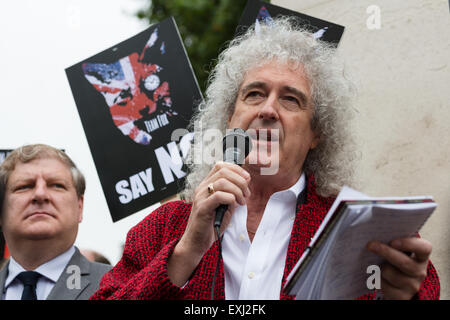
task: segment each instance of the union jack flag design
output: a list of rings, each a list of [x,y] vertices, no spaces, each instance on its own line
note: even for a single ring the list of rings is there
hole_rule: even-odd
[[[114,123],[121,132],[139,144],[148,145],[152,138],[151,133],[169,124],[170,118],[178,114],[172,108],[172,101],[170,95],[169,83],[165,79],[162,66],[148,61],[156,61],[160,56],[164,55],[166,50],[164,42],[158,38],[158,28],[156,28],[151,35],[141,53],[135,52],[111,64],[97,63],[82,63],[82,69],[85,77],[104,98],[108,106]]]

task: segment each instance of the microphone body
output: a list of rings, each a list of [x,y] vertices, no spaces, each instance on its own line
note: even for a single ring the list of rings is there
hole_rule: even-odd
[[[228,208],[228,205],[222,204],[216,209],[216,213],[214,222],[214,226],[215,228],[218,227],[220,228],[224,215],[226,212]]]
[[[252,147],[249,135],[243,130],[239,128],[234,128],[231,132],[227,133],[223,139],[223,158],[224,162],[232,163],[242,165],[245,159],[250,152]],[[216,209],[216,213],[214,223],[214,228],[220,228],[224,215],[228,208],[228,205],[222,204]]]

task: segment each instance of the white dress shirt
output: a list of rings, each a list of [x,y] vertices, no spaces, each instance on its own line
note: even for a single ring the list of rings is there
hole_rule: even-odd
[[[73,245],[70,249],[53,259],[43,264],[34,270],[42,275],[38,280],[36,288],[37,300],[45,300],[49,294],[75,252]],[[23,289],[23,285],[21,281],[15,278],[18,274],[26,270],[11,256],[8,268],[8,275],[5,281],[5,290],[2,296],[2,300],[21,300]]]
[[[281,286],[288,246],[293,225],[295,219],[297,198],[300,193],[305,187],[305,176],[303,173],[297,182],[289,189],[274,193],[269,199],[252,243],[249,238],[246,225],[247,219],[247,206],[239,206],[234,213],[228,227],[224,233],[222,243],[222,253],[225,275],[225,299],[245,299],[249,300],[260,299],[276,300],[280,299]]]

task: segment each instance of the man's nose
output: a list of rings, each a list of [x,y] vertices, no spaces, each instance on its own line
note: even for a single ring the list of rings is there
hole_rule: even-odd
[[[269,95],[268,99],[265,100],[258,113],[258,118],[265,120],[275,121],[279,120],[278,107],[278,105],[277,107],[278,101],[276,95]]]
[[[36,183],[33,196],[33,202],[38,203],[42,203],[48,201],[50,196],[49,195],[49,191],[46,182],[42,180],[38,180]]]

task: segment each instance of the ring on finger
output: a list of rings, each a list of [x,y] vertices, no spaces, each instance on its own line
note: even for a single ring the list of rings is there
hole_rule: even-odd
[[[208,192],[210,195],[214,194],[215,190],[214,191],[213,183],[210,183],[207,188],[208,190]]]

